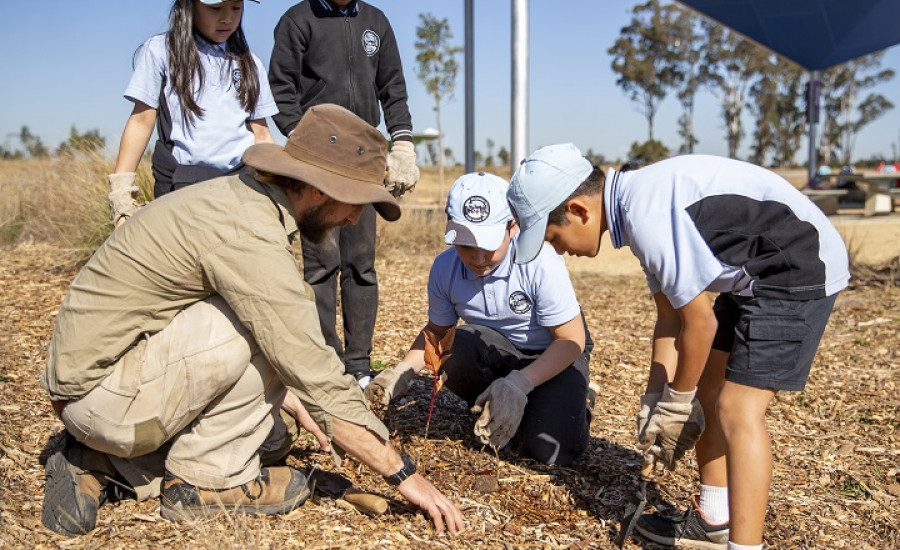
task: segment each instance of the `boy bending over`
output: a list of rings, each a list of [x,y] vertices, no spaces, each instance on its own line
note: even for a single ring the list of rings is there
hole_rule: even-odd
[[[772,455],[764,413],[778,390],[802,391],[838,292],[846,287],[849,279],[847,251],[838,233],[822,212],[784,179],[765,169],[739,161],[705,155],[689,155],[668,159],[632,172],[602,171],[593,167],[572,144],[540,148],[523,162],[514,176],[507,195],[521,229],[515,261],[526,264],[538,255],[545,239],[558,251],[580,256],[597,256],[602,236],[608,231],[614,247],[629,246],[641,263],[657,310],[650,373],[638,420],[638,443],[648,461],[671,468],[695,441],[700,473],[700,493],[683,516],[668,518],[657,514],[641,516],[636,530],[653,542],[697,548],[760,549],[772,471]],[[719,293],[713,304],[705,293]],[[693,405],[696,397],[704,415]]]

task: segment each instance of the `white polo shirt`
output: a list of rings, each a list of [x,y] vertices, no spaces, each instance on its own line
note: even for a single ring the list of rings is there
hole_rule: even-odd
[[[525,350],[544,350],[554,341],[548,328],[566,323],[582,313],[563,259],[550,247],[545,246],[533,262],[517,265],[512,260],[517,240],[514,236],[504,260],[494,271],[483,277],[478,277],[469,270],[452,247],[442,253],[435,259],[430,272],[428,284],[429,304],[428,314],[430,322],[442,326],[455,325],[460,318],[468,324],[477,324],[491,328],[502,334],[518,348]]]
[[[675,308],[681,308],[704,291],[727,292],[743,296],[761,296],[790,300],[808,300],[832,295],[846,287],[849,279],[848,257],[842,238],[821,210],[783,178],[768,170],[745,162],[709,155],[687,155],[664,160],[635,171],[626,172],[608,171],[604,193],[604,199],[611,240],[615,247],[629,246],[643,267],[651,293],[663,292]]]
[[[205,114],[201,117],[195,117],[192,124],[184,125],[181,107],[168,74],[168,52],[165,33],[149,38],[137,51],[134,61],[134,72],[123,96],[132,101],[140,101],[159,111],[161,84],[166,83],[164,108],[171,114],[172,125],[170,138],[174,144],[172,153],[179,164],[208,166],[228,170],[239,164],[246,149],[254,143],[254,135],[247,125],[249,120],[261,119],[276,114],[278,110],[270,89],[266,70],[259,58],[253,55],[257,67],[260,92],[256,110],[249,114],[241,104],[236,85],[241,79],[239,66],[227,57],[227,44],[212,44],[200,38],[195,39],[204,73],[204,85],[195,96],[195,100]]]

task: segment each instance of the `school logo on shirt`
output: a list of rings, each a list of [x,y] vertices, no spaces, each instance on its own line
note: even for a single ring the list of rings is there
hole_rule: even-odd
[[[523,314],[529,312],[533,306],[532,300],[522,291],[514,291],[509,297],[509,305],[512,311],[518,314]]]
[[[483,197],[475,195],[468,198],[464,203],[462,208],[464,217],[470,222],[475,223],[479,223],[485,221],[490,214],[490,203]]]
[[[231,74],[234,87],[238,90],[240,88],[241,78],[241,72],[239,68],[233,69]]]
[[[380,38],[373,30],[366,30],[362,35],[362,43],[365,53],[369,56],[373,56],[378,52],[380,45]]]

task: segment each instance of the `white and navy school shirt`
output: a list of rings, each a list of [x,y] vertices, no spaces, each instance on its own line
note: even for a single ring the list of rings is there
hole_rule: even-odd
[[[259,75],[259,97],[255,111],[249,114],[241,103],[237,88],[241,78],[239,65],[227,57],[227,44],[213,44],[199,37],[195,38],[204,75],[204,83],[194,99],[204,112],[204,116],[195,117],[191,123],[185,124],[180,103],[168,74],[168,52],[165,33],[150,37],[135,54],[133,75],[123,95],[130,101],[140,101],[159,111],[158,116],[171,121],[168,138],[173,142],[172,152],[178,164],[207,166],[227,171],[238,165],[246,149],[255,143],[254,135],[247,125],[248,121],[265,118],[278,112],[267,78],[267,72],[259,58],[253,55]],[[165,83],[164,104],[160,106],[161,86]]]
[[[512,260],[517,240],[514,236],[504,261],[489,274],[483,277],[476,276],[465,266],[453,246],[436,257],[430,272],[428,284],[429,305],[428,314],[430,322],[440,326],[454,326],[460,317],[466,324],[475,324],[494,329],[505,337],[520,350],[544,350],[554,341],[548,327],[558,326],[571,320],[582,313],[563,259],[552,248],[544,246],[535,260],[527,264],[517,265]]]
[[[663,292],[675,308],[683,307],[704,291],[728,292],[743,296],[761,296],[792,300],[808,300],[832,295],[846,287],[850,276],[846,248],[839,234],[821,210],[783,178],[768,170],[742,161],[707,155],[687,155],[664,160],[636,171],[626,172],[608,171],[604,193],[605,207],[613,247],[629,246],[643,267],[651,293]]]

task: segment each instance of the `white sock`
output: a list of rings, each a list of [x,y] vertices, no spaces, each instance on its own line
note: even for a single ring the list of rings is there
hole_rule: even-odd
[[[755,545],[742,545],[729,541],[727,544],[727,550],[763,550],[763,544]]]
[[[718,525],[729,522],[729,512],[728,487],[711,486],[700,484],[699,506],[707,522],[714,525]]]

